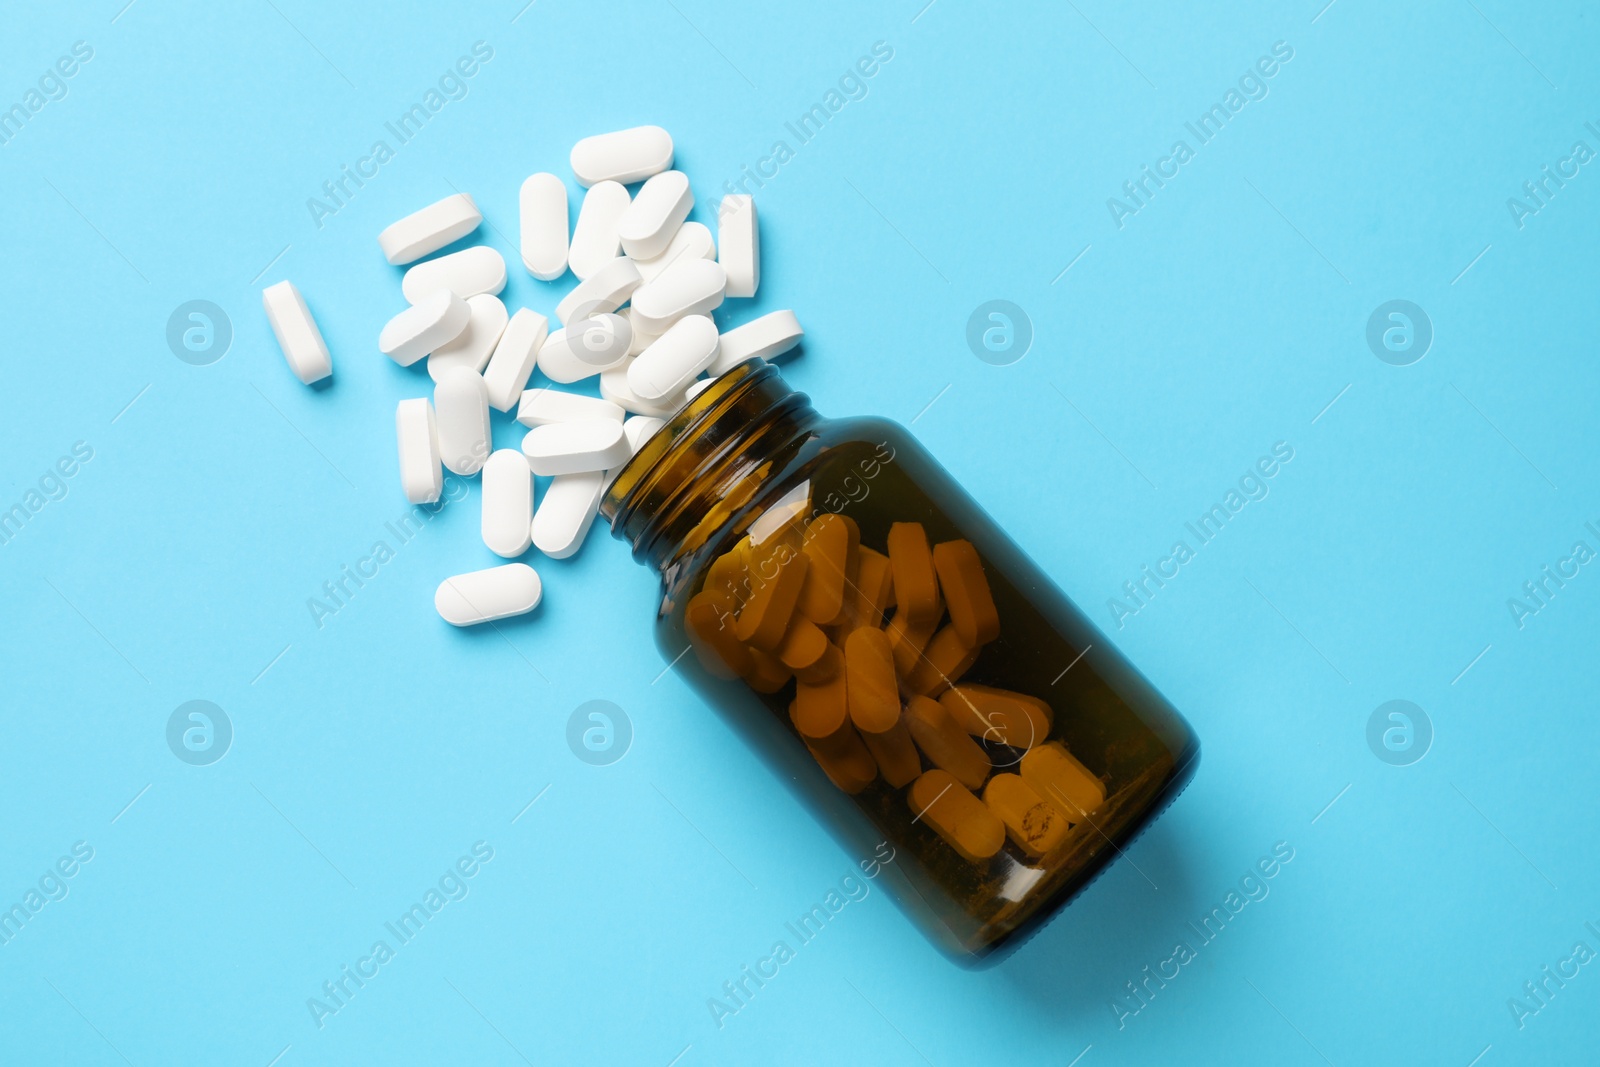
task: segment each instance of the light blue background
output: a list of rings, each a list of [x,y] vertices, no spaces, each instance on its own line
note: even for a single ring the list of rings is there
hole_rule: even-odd
[[[1593,1059],[1600,969],[1587,966],[1519,1030],[1506,1003],[1600,921],[1595,704],[1600,571],[1589,565],[1519,630],[1506,602],[1600,523],[1594,250],[1600,182],[1589,165],[1519,230],[1505,204],[1598,121],[1594,14],[1575,2],[1345,0],[1196,6],[1107,3],[715,5],[706,1],[352,4],[100,0],[7,7],[0,42],[0,105],[10,106],[79,39],[95,56],[0,152],[6,388],[0,391],[0,507],[11,507],[78,440],[95,455],[0,553],[5,626],[0,899],[12,904],[77,840],[95,855],[0,953],[0,1060],[18,1063],[977,1063],[1530,1063]],[[667,126],[702,199],[785,139],[796,154],[758,194],[765,258],[760,296],[722,319],[794,307],[808,339],[785,373],[827,413],[915,418],[914,430],[1194,723],[1206,749],[1196,782],[1138,845],[1020,954],[990,973],[964,973],[940,958],[878,890],[845,910],[720,1030],[705,1005],[863,858],[844,854],[663,663],[650,639],[654,579],[600,530],[575,560],[539,560],[545,604],[500,631],[455,632],[430,605],[441,577],[497,562],[478,541],[476,496],[449,506],[319,630],[305,604],[401,516],[392,411],[429,384],[376,352],[377,330],[403,303],[373,238],[391,220],[460,188],[487,214],[480,236],[514,263],[507,302],[548,312],[561,292],[515,267],[516,188],[584,135],[645,122]],[[495,850],[469,887],[319,1030],[305,1004],[480,839]],[[1280,440],[1295,458],[1150,604],[1116,630],[1106,603]],[[1295,54],[1251,103],[1121,230],[1105,205],[1279,40]],[[305,205],[479,39],[494,58],[321,229]],[[1280,841],[1295,857],[1212,945],[1120,1028],[1112,1002]],[[289,374],[259,308],[260,287],[286,276],[301,286],[335,355],[333,386],[307,390]],[[614,700],[633,720],[632,751],[608,768],[580,763],[564,741],[570,712],[589,699]],[[968,314],[994,297],[1026,308],[1037,337],[1020,363],[991,367],[965,346]],[[1395,297],[1426,308],[1436,339],[1420,363],[1394,368],[1366,348],[1368,314]],[[167,717],[191,698],[221,704],[237,732],[222,762],[192,768],[166,747]],[[1421,763],[1392,768],[1367,748],[1368,715],[1397,697],[1424,707],[1437,735]],[[220,363],[191,367],[165,345],[168,314],[191,298],[222,305],[236,334]],[[784,130],[880,40],[895,54],[809,145]]]

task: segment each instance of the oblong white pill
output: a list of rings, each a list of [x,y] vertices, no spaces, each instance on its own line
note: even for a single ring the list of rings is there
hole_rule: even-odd
[[[542,583],[533,568],[523,563],[511,563],[500,566],[453,576],[444,580],[436,590],[435,607],[441,617],[453,625],[462,627],[492,621],[526,613],[534,609],[542,597]]]
[[[720,263],[699,259],[681,259],[662,270],[651,282],[637,286],[631,293],[634,325],[664,332],[665,328],[686,315],[706,314],[723,304],[727,279],[726,272]]]
[[[396,409],[396,426],[402,487],[408,501],[414,504],[431,503],[439,499],[442,489],[442,472],[434,409],[426,397],[401,400]]]
[[[714,384],[716,378],[705,378],[693,382],[685,391],[686,400],[692,401],[694,399],[707,388]]]
[[[627,437],[631,451],[636,454],[646,441],[667,424],[663,418],[640,415],[632,415],[623,422],[625,436]]]
[[[614,312],[632,297],[642,280],[636,265],[625,257],[615,257],[575,287],[557,304],[554,317],[564,325],[600,314]]]
[[[693,207],[693,196],[687,176],[682,171],[670,170],[649,177],[618,221],[618,234],[623,253],[634,259],[648,259],[660,255],[668,246]]]
[[[584,197],[572,235],[568,258],[570,269],[580,279],[586,279],[618,255],[620,244],[617,228],[620,219],[630,204],[629,193],[620,183],[608,181],[594,185]]]
[[[537,507],[531,526],[532,543],[545,555],[555,559],[569,558],[579,550],[595,518],[606,483],[606,473],[601,471],[556,476],[552,479]]]
[[[668,397],[683,393],[699,374],[712,364],[718,354],[718,334],[714,322],[706,315],[691,315],[680,319],[629,365],[627,382],[631,392],[647,401],[660,402]]]
[[[803,331],[793,311],[781,310],[772,312],[721,334],[719,354],[707,371],[714,377],[720,376],[747,359],[754,357],[771,360],[792,350],[803,338]]]
[[[462,475],[476,474],[489,456],[490,429],[487,387],[481,375],[464,367],[454,367],[446,370],[436,382],[434,396],[439,452],[444,465],[451,472]]]
[[[482,294],[496,295],[503,290],[507,279],[507,270],[504,258],[496,249],[486,246],[476,246],[417,264],[407,270],[402,279],[402,293],[414,305],[442,288],[452,291],[465,299]]]
[[[628,320],[617,313],[604,313],[574,322],[567,330],[568,343],[574,356],[583,362],[600,370],[608,369],[626,360],[632,343],[632,329]]]
[[[533,427],[523,438],[522,450],[534,474],[548,476],[606,470],[626,460],[630,453],[621,422],[608,419],[555,423]]]
[[[609,180],[625,184],[635,182],[668,169],[672,164],[674,148],[670,134],[661,127],[649,125],[587,137],[579,141],[571,150],[570,163],[579,183],[587,187]]]
[[[436,383],[445,369],[457,366],[466,367],[476,372],[483,371],[508,324],[507,308],[496,295],[481,294],[468,298],[469,320],[467,327],[457,337],[435,349],[428,357],[427,368],[429,375]]]
[[[566,330],[559,329],[550,333],[540,349],[537,362],[538,367],[551,381],[562,384],[570,384],[595,375],[600,372],[599,368],[580,359],[573,351],[571,338]]]
[[[472,232],[483,219],[470,194],[458,193],[444,198],[386,227],[378,236],[378,241],[388,263],[398,265],[409,263],[448,245]]]
[[[380,332],[379,349],[401,366],[409,366],[441,345],[447,343],[462,333],[470,321],[470,309],[465,299],[448,290],[442,290],[393,317]]]
[[[499,449],[491,453],[482,470],[482,494],[481,535],[486,546],[501,557],[516,558],[526,552],[531,543],[531,524],[533,512],[533,477],[526,458],[519,450]]]
[[[547,388],[535,388],[523,391],[518,407],[517,420],[529,428],[565,422],[607,420],[623,424],[625,413],[621,407],[604,399]]]
[[[304,383],[308,385],[332,375],[331,358],[325,342],[299,290],[288,279],[267,287],[262,293],[263,305],[276,338],[293,373]]]
[[[710,229],[701,223],[690,221],[682,224],[663,252],[651,259],[634,259],[644,281],[648,283],[670,264],[680,259],[715,259],[717,254],[715,242]]]
[[[632,360],[625,363],[601,373],[599,388],[602,397],[632,413],[665,419],[676,413],[683,406],[684,400],[682,394],[666,398],[658,402],[646,400],[634,393],[627,382]]]
[[[719,206],[718,227],[719,261],[724,266],[727,276],[726,295],[730,297],[753,297],[759,287],[759,230],[756,206],[751,196],[744,194],[733,194],[724,198]]]
[[[500,411],[509,411],[516,404],[536,365],[537,355],[547,338],[548,322],[546,316],[522,307],[511,317],[483,373],[491,406]]]
[[[566,187],[560,178],[553,174],[540,172],[529,176],[521,186],[519,194],[521,258],[529,273],[542,280],[555,280],[567,270],[569,244],[568,199]]]

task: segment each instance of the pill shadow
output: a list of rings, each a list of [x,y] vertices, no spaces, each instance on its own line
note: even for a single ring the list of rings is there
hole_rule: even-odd
[[[992,972],[1007,984],[1018,1001],[1029,1003],[1041,1017],[1053,1019],[1079,1036],[1086,1025],[1097,1028],[1116,1018],[1107,1005],[1127,981],[1138,979],[1142,966],[1166,955],[1170,939],[1179,936],[1184,917],[1200,908],[1191,873],[1195,867],[1181,826],[1168,820],[1156,820],[1132,848],[1031,940]]]

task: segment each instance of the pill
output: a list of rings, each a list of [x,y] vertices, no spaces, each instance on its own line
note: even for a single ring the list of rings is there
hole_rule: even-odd
[[[798,731],[807,738],[818,739],[829,737],[849,723],[846,671],[838,671],[833,677],[814,683],[796,680],[796,703],[793,712],[793,721]]]
[[[774,654],[750,647],[749,651],[754,665],[751,672],[744,677],[745,683],[758,692],[768,694],[775,693],[784,688],[792,677],[792,673]]]
[[[438,439],[433,406],[427,398],[413,398],[399,401],[396,411],[396,426],[402,487],[409,502],[414,504],[431,503],[438,500],[442,490],[442,474]]]
[[[640,277],[637,267],[627,257],[616,257],[601,265],[588,277],[567,294],[558,304],[555,311],[555,318],[565,325],[600,314],[614,312],[624,303],[628,301],[640,286]]]
[[[854,602],[855,621],[859,626],[881,627],[883,613],[894,604],[893,578],[889,558],[865,545],[859,547]]]
[[[634,415],[626,418],[624,422],[624,429],[631,451],[636,454],[651,437],[667,424],[664,419],[649,416]]]
[[[490,429],[489,422],[487,387],[481,375],[465,367],[455,367],[445,371],[435,383],[434,402],[439,450],[444,466],[453,473],[467,475],[478,473],[489,454]]]
[[[533,479],[526,459],[518,450],[500,449],[491,453],[482,470],[481,534],[486,547],[502,557],[515,558],[526,552],[531,543],[531,523],[533,511]]]
[[[938,627],[938,620],[921,623],[912,623],[906,619],[904,610],[898,610],[885,626],[885,632],[889,639],[897,674],[902,678],[908,677],[921,659],[924,648]]]
[[[686,400],[692,400],[702,393],[713,384],[715,383],[715,379],[707,378],[693,382],[684,392]]]
[[[887,536],[886,545],[892,571],[897,610],[906,616],[907,622],[922,625],[937,622],[944,613],[931,550],[924,528],[920,523],[898,522],[892,524]]]
[[[455,367],[464,367],[475,372],[483,371],[508,324],[506,305],[497,297],[486,293],[468,297],[469,319],[467,327],[457,337],[435,349],[428,357],[427,367],[429,375],[436,382],[445,370]]]
[[[748,359],[757,358],[771,361],[795,348],[803,337],[803,331],[793,311],[781,310],[772,312],[721,334],[718,358],[709,369],[710,375],[719,376]]]
[[[458,335],[466,328],[470,319],[470,309],[465,299],[449,291],[441,291],[393,317],[380,332],[379,349],[401,366],[409,366]]]
[[[628,371],[628,387],[642,399],[658,402],[667,397],[683,393],[699,374],[715,359],[719,335],[714,323],[707,315],[695,314],[677,320],[649,347],[631,362]]]
[[[835,735],[822,741],[815,741],[802,737],[808,750],[830,781],[843,792],[852,795],[859,793],[877,778],[877,767],[871,753],[850,725],[846,722]]]
[[[752,297],[756,294],[760,281],[758,212],[752,197],[746,194],[732,194],[723,198],[719,207],[717,243],[719,247],[719,261],[724,267],[728,278],[726,295],[730,297]]]
[[[935,632],[923,651],[922,656],[905,680],[905,687],[909,692],[932,696],[937,696],[963,676],[976,660],[980,650],[967,644],[950,624]]]
[[[827,654],[832,646],[820,628],[797,612],[791,619],[788,627],[775,652],[788,668],[808,682],[826,681],[836,673],[836,665]]]
[[[568,266],[580,280],[588,278],[618,255],[621,246],[616,226],[631,202],[627,190],[618,182],[606,181],[595,185],[584,197],[573,231],[568,256]]]
[[[538,574],[525,563],[511,563],[491,568],[462,574],[445,579],[436,590],[435,605],[440,616],[452,625],[467,626],[523,614],[534,609],[540,602],[542,587]]]
[[[275,336],[293,373],[305,384],[311,384],[332,374],[331,358],[325,342],[300,292],[291,282],[284,280],[264,289],[262,296],[264,308]]]
[[[747,599],[750,592],[747,573],[740,549],[736,548],[728,551],[717,557],[708,568],[704,587],[718,590],[733,598],[737,604]]]
[[[922,773],[922,763],[916,747],[906,726],[898,720],[889,730],[879,733],[858,732],[861,739],[873,757],[879,771],[891,787],[900,788],[914,781]]]
[[[845,609],[847,587],[853,586],[859,547],[859,530],[853,520],[838,514],[824,514],[811,521],[807,526],[801,550],[811,559],[798,607],[801,613],[819,625],[832,626],[839,621]]]
[[[448,289],[465,299],[480,294],[496,295],[503,290],[507,279],[507,270],[504,258],[497,250],[487,246],[476,246],[413,265],[402,277],[402,293],[409,302],[416,304],[442,289]]]
[[[569,209],[566,187],[560,178],[551,173],[534,173],[523,182],[519,193],[521,257],[525,268],[536,278],[547,281],[557,279],[566,271],[569,245],[568,215]]]
[[[1029,749],[1043,742],[1049,731],[1052,722],[1048,707],[1044,702],[1021,694],[982,685],[955,685],[940,694],[938,699],[955,721],[974,737],[1018,748]]]
[[[604,473],[600,471],[556,476],[548,485],[537,505],[531,529],[533,545],[544,555],[557,559],[568,558],[579,550],[596,516],[604,486]]]
[[[682,224],[664,250],[654,257],[647,259],[634,258],[643,280],[650,281],[669,265],[680,259],[716,259],[715,241],[709,228],[698,222],[689,221]]]
[[[1070,829],[1070,822],[1057,808],[1047,802],[1019,774],[1001,773],[990,780],[983,793],[983,801],[1003,822],[1011,839],[1031,856],[1038,857],[1054,849],[1065,839]]]
[[[979,555],[969,540],[957,540],[939,543],[933,549],[933,562],[953,626],[968,645],[977,646],[993,641],[999,635],[999,615]]]
[[[632,340],[632,328],[628,319],[616,313],[601,313],[572,322],[566,329],[568,347],[574,358],[598,371],[616,366],[627,360]]]
[[[572,349],[572,340],[565,329],[558,329],[549,333],[541,347],[537,359],[538,367],[551,381],[562,384],[570,384],[599,374],[598,368],[578,358]]]
[[[538,352],[548,337],[548,321],[545,316],[526,308],[520,308],[509,320],[483,374],[488,389],[491,406],[500,411],[507,411],[516,406],[536,364]]]
[[[726,276],[723,266],[713,261],[686,258],[669,265],[647,284],[640,285],[631,294],[634,324],[645,328],[664,331],[666,327],[684,316],[706,314],[723,304]]]
[[[599,389],[601,396],[621,406],[629,412],[665,419],[676,413],[683,405],[684,399],[681,394],[658,401],[647,400],[634,393],[628,383],[629,362],[601,372]]]
[[[584,138],[575,144],[570,155],[570,164],[580,184],[588,187],[604,181],[632,183],[669,169],[673,161],[674,147],[670,134],[659,126],[647,125]]]
[[[687,176],[680,171],[669,170],[650,177],[639,190],[619,220],[617,229],[621,248],[632,259],[649,259],[664,253],[693,206],[693,196]]]
[[[889,730],[899,719],[900,705],[894,663],[887,637],[880,629],[863,625],[849,634],[844,645],[850,715],[856,727],[864,732],[879,733]]]
[[[916,744],[931,763],[951,774],[967,788],[974,791],[980,788],[991,772],[992,764],[989,756],[937,701],[921,696],[912,696],[905,706],[905,722]]]
[[[604,399],[548,388],[532,388],[523,391],[518,405],[517,420],[529,428],[551,424],[595,420],[610,420],[622,425],[625,414],[620,407]]]
[[[755,667],[749,650],[732,634],[736,607],[730,596],[714,589],[704,589],[689,600],[685,608],[684,621],[686,633],[700,663],[714,677],[730,679],[751,673]]]
[[[995,855],[1004,843],[1007,832],[999,817],[948,772],[935,768],[924,773],[912,784],[907,796],[915,820],[926,823],[957,852],[971,862],[979,863]]]
[[[548,424],[534,427],[523,437],[522,450],[534,475],[553,476],[606,470],[628,459],[630,455],[627,440],[620,421],[605,419]]]
[[[651,343],[660,336],[659,332],[647,331],[639,327],[637,323],[633,321],[631,308],[625,306],[616,313],[629,321],[631,336],[628,352],[630,356],[638,355]]]
[[[1022,777],[1043,799],[1063,812],[1071,823],[1079,823],[1094,812],[1105,800],[1105,787],[1103,782],[1092,774],[1062,744],[1051,742],[1034,748],[1023,757],[1020,767]]]
[[[766,651],[773,651],[780,642],[793,614],[804,579],[808,560],[803,554],[773,556],[756,575],[755,590],[739,612],[736,633],[740,640]]]
[[[457,193],[444,198],[386,227],[378,236],[378,241],[388,263],[392,265],[406,264],[447,246],[476,229],[483,219],[470,195]]]

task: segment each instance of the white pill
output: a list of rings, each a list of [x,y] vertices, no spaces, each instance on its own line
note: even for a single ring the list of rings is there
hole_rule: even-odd
[[[483,468],[481,530],[483,541],[490,550],[505,558],[516,558],[526,552],[531,543],[531,523],[533,512],[533,478],[527,461],[521,452],[514,449],[500,449],[492,452]]]
[[[575,287],[559,302],[555,311],[555,318],[565,325],[577,320],[615,311],[630,299],[642,280],[636,265],[624,256],[612,259]]]
[[[608,420],[622,424],[626,415],[621,407],[604,399],[547,388],[532,388],[524,391],[518,404],[517,420],[529,428],[566,422]]]
[[[551,173],[537,173],[524,180],[519,193],[521,257],[525,267],[534,277],[547,281],[559,278],[567,269],[569,243],[567,190],[560,178]]]
[[[445,468],[461,476],[478,473],[488,456],[490,435],[487,387],[481,375],[465,367],[454,367],[445,371],[435,385],[434,396],[439,450]]]
[[[632,361],[601,373],[599,389],[602,397],[622,407],[631,413],[661,418],[668,418],[681,408],[684,402],[682,394],[659,401],[646,400],[634,393],[627,382]]]
[[[678,319],[688,315],[708,313],[723,303],[727,279],[726,271],[719,263],[700,259],[682,259],[665,268],[650,283],[639,285],[631,294],[634,325],[661,331]]]
[[[409,502],[415,504],[431,503],[438,500],[442,490],[442,472],[434,409],[428,398],[413,398],[400,401],[396,411],[396,426],[402,487]]]
[[[547,487],[534,515],[531,531],[533,544],[545,555],[555,559],[568,558],[577,552],[595,519],[606,482],[605,472],[596,471],[556,476]]]
[[[624,433],[628,440],[631,451],[636,454],[646,441],[667,424],[662,418],[640,415],[633,415],[624,420]]]
[[[718,231],[719,259],[727,273],[727,297],[753,297],[758,290],[760,277],[758,214],[753,198],[743,193],[724,197],[719,208]]]
[[[301,294],[291,282],[285,280],[263,289],[263,304],[273,331],[293,373],[305,384],[311,384],[332,374],[331,359],[326,344]]]
[[[570,163],[579,183],[587,187],[608,180],[624,183],[632,183],[668,169],[672,164],[674,148],[670,133],[657,126],[642,126],[585,138],[572,147]]]
[[[403,311],[390,320],[380,332],[379,349],[401,366],[409,366],[438,347],[457,337],[466,329],[471,317],[470,309],[465,299],[445,289]]]
[[[632,343],[632,329],[628,320],[619,314],[607,313],[576,321],[567,330],[568,342],[575,357],[598,370],[608,369],[626,360]]]
[[[691,401],[711,386],[715,382],[716,378],[705,378],[694,382],[686,389],[685,394],[686,399]]]
[[[639,327],[633,319],[631,308],[622,308],[617,313],[628,321],[631,333],[628,355],[635,356],[639,354],[661,335],[656,331],[647,331]]]
[[[606,470],[626,460],[631,455],[621,422],[607,419],[557,423],[533,427],[523,438],[522,450],[534,474],[548,476]]]
[[[508,411],[516,404],[536,364],[537,356],[547,337],[548,321],[545,316],[526,308],[521,308],[511,317],[483,373],[488,390],[490,403],[496,410]]]
[[[462,627],[524,614],[534,609],[541,599],[542,585],[538,574],[525,563],[511,563],[495,567],[458,575],[445,579],[436,590],[435,607],[442,618],[453,625]]]
[[[573,340],[565,329],[559,329],[550,333],[541,348],[538,357],[538,367],[551,381],[562,384],[569,384],[591,377],[600,372],[599,368],[580,359],[573,350]]]
[[[498,297],[486,293],[468,298],[469,323],[459,336],[435,349],[428,357],[427,368],[429,374],[436,383],[443,371],[451,367],[462,366],[477,372],[483,371],[507,326],[508,316],[506,306]]]
[[[683,393],[699,374],[712,364],[718,354],[718,334],[714,322],[706,315],[690,315],[677,321],[665,333],[630,364],[628,371],[628,386],[633,393],[645,401],[660,402],[668,397]]]
[[[586,279],[618,255],[620,244],[617,228],[620,219],[630,204],[629,193],[620,183],[607,181],[599,183],[589,190],[584,199],[573,231],[568,260],[572,272],[580,279]]]
[[[650,282],[664,269],[677,260],[690,258],[715,259],[717,254],[715,242],[710,229],[701,223],[691,221],[682,224],[664,251],[654,258],[644,260],[634,259],[644,281]]]
[[[388,263],[398,265],[409,263],[448,245],[472,232],[482,222],[482,216],[470,195],[457,193],[447,197],[392,224],[379,234],[378,241]]]
[[[415,265],[407,270],[402,279],[402,292],[408,301],[415,304],[441,289],[448,289],[465,299],[480,294],[496,295],[503,290],[507,279],[507,270],[504,258],[497,250],[486,246],[475,246]]]
[[[679,171],[671,170],[653,176],[646,181],[619,220],[618,231],[621,248],[632,259],[648,259],[660,255],[668,246],[693,207],[693,196],[687,176]]]
[[[782,310],[772,312],[721,334],[720,353],[707,372],[714,377],[724,374],[740,363],[753,357],[771,360],[792,350],[803,337],[803,331],[793,311]]]

